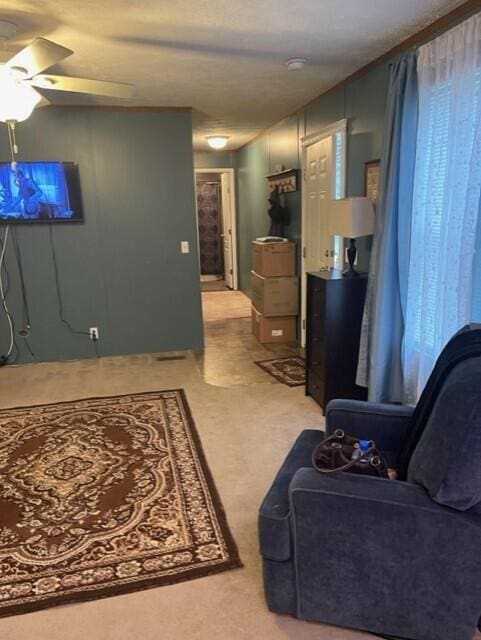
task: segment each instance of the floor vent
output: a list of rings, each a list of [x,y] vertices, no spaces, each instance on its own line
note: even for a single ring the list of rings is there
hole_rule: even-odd
[[[185,360],[186,356],[184,355],[177,355],[173,356],[160,356],[156,357],[156,361],[161,362],[173,361],[178,360]]]

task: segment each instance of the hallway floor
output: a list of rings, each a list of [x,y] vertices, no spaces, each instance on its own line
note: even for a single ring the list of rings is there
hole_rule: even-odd
[[[229,291],[223,291],[203,292],[202,297],[203,317],[204,323],[212,321],[224,320],[236,318],[251,317],[251,303],[249,298],[241,291]]]
[[[206,276],[201,278],[201,289],[203,292],[226,291],[230,291],[229,286],[228,288],[225,281],[222,277],[211,279],[202,279],[208,277]]]
[[[210,292],[202,294],[204,318],[205,350],[196,354],[201,373],[206,383],[223,387],[254,384],[279,384],[276,380],[258,367],[255,362],[277,357],[300,355],[301,351],[296,344],[261,344],[253,337],[251,329],[251,301],[242,291],[230,291],[228,292]]]

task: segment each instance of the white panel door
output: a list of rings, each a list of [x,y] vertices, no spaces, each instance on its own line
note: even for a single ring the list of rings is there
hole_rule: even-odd
[[[305,345],[306,293],[306,273],[330,266],[330,239],[328,231],[328,206],[332,196],[332,135],[324,139],[306,147],[304,171],[305,175],[304,187],[305,191],[305,204],[302,234],[303,246],[302,275],[302,344]]]
[[[232,289],[234,287],[233,270],[233,260],[232,219],[233,213],[231,205],[230,180],[227,173],[221,173],[221,192],[222,208],[223,230],[222,238],[223,242],[225,281],[227,286]]]

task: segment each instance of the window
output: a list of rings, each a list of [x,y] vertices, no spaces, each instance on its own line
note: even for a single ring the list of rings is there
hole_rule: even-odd
[[[441,350],[453,334],[473,318],[473,272],[481,188],[481,16],[478,15],[455,28],[420,49],[418,63],[419,111],[411,231],[411,244],[403,357],[406,400],[415,403]]]
[[[333,139],[333,164],[334,168],[333,175],[334,184],[332,193],[334,194],[333,199],[340,199],[345,197],[345,171],[346,149],[346,137],[345,130],[334,133]],[[343,253],[344,247],[343,237],[338,236],[334,236],[332,249],[333,265],[334,269],[342,269],[344,261]]]
[[[345,159],[345,132],[338,131],[334,136],[334,165],[335,169],[334,174],[334,187],[333,191],[335,200],[340,199],[344,197],[345,188],[344,181],[344,177],[345,173],[344,169]]]

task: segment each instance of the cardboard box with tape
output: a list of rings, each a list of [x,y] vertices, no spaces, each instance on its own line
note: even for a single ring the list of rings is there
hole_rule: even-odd
[[[299,285],[297,276],[276,277],[266,278],[253,271],[251,271],[251,280],[252,304],[261,314],[267,317],[274,316],[292,316],[298,314],[299,306]]]
[[[265,243],[257,241],[253,241],[253,270],[259,275],[265,277],[294,276],[296,273],[296,244],[290,241],[284,242],[269,242]]]
[[[252,333],[260,343],[284,343],[296,341],[296,316],[265,317],[252,306]]]

